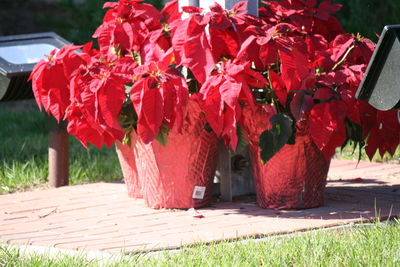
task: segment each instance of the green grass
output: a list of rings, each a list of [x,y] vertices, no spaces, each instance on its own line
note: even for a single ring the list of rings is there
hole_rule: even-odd
[[[45,115],[37,109],[10,110],[0,108],[0,119],[1,123],[0,134],[1,145],[0,150],[0,193],[7,193],[25,189],[45,184],[48,174],[48,138],[45,126]],[[104,148],[100,150],[94,147],[90,147],[87,151],[74,137],[70,136],[70,184],[77,184],[101,181],[110,181],[121,180],[122,175],[114,148]]]
[[[226,242],[208,245],[197,245],[190,247],[185,247],[178,251],[173,252],[165,251],[158,254],[139,254],[110,261],[87,259],[83,253],[76,256],[67,256],[60,254],[55,256],[43,255],[35,255],[23,253],[23,249],[16,249],[4,245],[0,247],[0,266],[390,266],[400,266],[400,222],[396,221],[392,223],[379,223],[326,231],[322,230],[279,237],[273,237],[262,240],[247,239],[240,242]]]
[[[341,148],[337,148],[335,157],[341,159],[354,160],[358,160],[359,158],[359,153],[358,148],[354,151],[353,147],[349,145],[342,149]],[[392,157],[389,153],[385,153],[383,157],[379,156],[379,152],[376,152],[372,161],[376,162],[391,163],[400,163],[400,147],[398,147],[394,155]],[[364,161],[370,161],[364,149],[361,152],[361,160]]]

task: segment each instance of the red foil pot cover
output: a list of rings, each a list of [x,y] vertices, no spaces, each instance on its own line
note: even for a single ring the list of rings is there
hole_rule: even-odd
[[[182,131],[180,134],[175,128],[170,130],[166,146],[161,145],[158,141],[146,145],[138,137],[130,149],[117,147],[117,150],[120,155],[122,169],[127,166],[127,170],[123,171],[128,190],[133,190],[128,194],[131,196],[140,196],[141,191],[146,204],[150,207],[158,209],[161,208],[180,208],[185,209],[202,207],[209,204],[212,196],[212,185],[217,163],[218,139],[215,133],[206,129],[206,120],[197,102],[189,101],[187,114],[183,123]],[[137,171],[137,175],[130,173],[135,171],[135,166]],[[128,159],[128,155],[133,158]]]
[[[323,154],[314,143],[309,134],[307,127],[302,123],[296,125],[296,137],[294,146],[287,144],[276,153],[266,164],[262,164],[260,156],[260,149],[256,138],[262,131],[267,130],[270,126],[264,121],[268,120],[272,113],[267,113],[265,108],[258,107],[256,111],[245,110],[244,115],[243,126],[245,133],[249,140],[251,163],[256,190],[258,205],[263,208],[284,209],[297,209],[317,207],[324,203],[324,196],[327,174],[329,169],[330,161],[327,161]]]
[[[141,142],[138,138],[136,133],[133,131],[131,135],[131,146],[117,142],[116,145],[116,149],[120,164],[124,179],[127,189],[129,197],[136,198],[143,198],[143,193],[141,180],[140,182],[139,178],[138,173],[136,165],[136,159],[138,151],[136,143]]]

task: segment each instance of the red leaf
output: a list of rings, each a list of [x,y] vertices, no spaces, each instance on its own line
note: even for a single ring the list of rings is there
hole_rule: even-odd
[[[238,35],[233,30],[225,29],[221,30],[215,29],[210,26],[209,30],[210,34],[210,38],[211,50],[217,62],[224,56],[227,57],[235,57],[239,50],[240,45]]]
[[[176,61],[177,61],[178,65],[182,65],[190,69],[199,83],[204,83],[208,75],[215,68],[215,63],[207,37],[205,30],[207,24],[207,20],[201,16],[194,15],[177,24],[172,37],[172,44],[174,48]],[[202,50],[202,54],[198,52]]]
[[[346,105],[342,101],[336,100],[332,100],[331,102],[321,103],[314,106],[310,112],[309,121],[311,137],[312,137],[314,142],[323,153],[328,160],[335,154],[336,147],[341,146],[346,139],[345,116],[346,118]]]
[[[225,13],[225,9],[217,2],[215,1],[213,4],[214,5],[209,6],[210,10],[211,11],[217,13],[223,14]],[[211,2],[208,4],[212,4],[213,3]]]
[[[314,95],[314,97],[313,97],[315,100],[326,101],[330,100],[334,95],[334,91],[332,91],[332,89],[325,87],[321,87],[323,88],[319,88]]]
[[[107,54],[111,45],[111,40],[114,40],[114,38],[111,38],[116,27],[116,24],[111,21],[112,22],[103,22],[96,30],[92,37],[97,39],[98,45],[99,43],[100,51],[105,54]]]
[[[370,133],[367,144],[365,148],[366,153],[370,160],[372,160],[379,146],[379,136],[378,131],[377,129],[373,129]]]
[[[351,46],[354,42],[354,38],[353,35],[349,34],[342,34],[338,36],[331,42],[330,46],[332,50],[332,55],[331,57],[334,62],[338,62],[340,59],[346,52]]]
[[[187,40],[184,46],[184,51],[185,59],[183,65],[190,69],[196,78],[199,83],[204,83],[210,73],[215,67],[215,62],[205,33],[204,31],[201,35],[194,36]],[[202,54],[198,53],[198,51],[202,51]]]
[[[319,5],[316,17],[322,20],[328,20],[328,19],[332,13],[334,13],[340,10],[342,6],[343,5],[337,4],[331,4],[330,1],[325,1],[321,3]]]
[[[247,12],[248,2],[246,1],[240,1],[238,2],[233,6],[232,11],[236,14],[246,14]]]
[[[87,42],[82,48],[82,52],[85,53],[90,53],[90,51],[93,45],[93,41],[89,41],[91,42]]]
[[[133,85],[131,93],[131,99],[138,115],[138,121],[137,128],[138,134],[141,138],[144,143],[149,143],[155,139],[158,134],[163,118],[163,112],[159,112],[164,110],[163,97],[160,92],[159,88],[150,89],[151,85],[154,81],[153,77],[148,79],[144,79],[137,83]]]
[[[362,139],[366,139],[370,133],[371,130],[375,127],[377,119],[377,110],[370,105],[365,101],[358,101],[359,107],[359,113],[361,121],[362,131]]]
[[[34,67],[32,71],[28,80],[28,81],[32,81],[32,88],[36,102],[40,110],[42,109],[43,102],[42,101],[42,77],[43,71],[47,68],[47,64],[45,60],[40,60]]]
[[[103,6],[103,9],[108,8],[114,8],[118,6],[118,3],[116,2],[105,2]]]
[[[313,35],[307,35],[305,41],[307,45],[307,51],[310,56],[315,55],[317,51],[324,51],[328,49],[328,44],[327,40],[321,35],[315,34]]]
[[[132,27],[133,26],[129,23],[126,22],[121,25],[122,27],[121,32],[119,38],[115,38],[118,39],[120,42],[121,48],[125,50],[129,50],[132,48],[134,40],[133,39],[135,35],[134,30]]]
[[[115,141],[115,139],[122,140],[124,133],[122,130],[108,128],[103,122],[102,119],[95,121],[94,117],[95,109],[95,97],[93,93],[85,91],[80,94],[80,102],[75,102],[68,107],[66,111],[66,117],[68,120],[68,124],[67,131],[74,136],[88,149],[87,142],[94,144],[96,147],[101,148],[103,144],[107,145],[110,148]]]
[[[269,79],[271,84],[271,88],[275,91],[274,92],[277,96],[281,104],[284,106],[286,105],[287,95],[287,91],[285,90],[285,86],[280,76],[279,76],[271,69],[269,72]]]
[[[319,34],[323,35],[326,39],[328,41],[332,41],[338,34],[342,34],[343,33],[343,29],[340,22],[335,17],[331,16],[330,16],[327,21],[318,19],[317,18],[313,21],[312,30],[313,33]]]
[[[88,62],[85,61],[82,56],[72,52],[72,53],[62,59],[62,61],[64,72],[65,77],[69,80],[74,76],[76,75],[76,72],[80,65],[86,65]]]
[[[145,143],[149,143],[159,134],[160,126],[164,123],[171,129],[175,126],[179,132],[182,125],[189,96],[186,81],[176,69],[170,67],[170,62],[173,57],[172,50],[166,52],[161,62],[153,62],[137,67],[135,70],[137,76],[135,77],[136,81],[133,85],[131,91],[131,97],[135,110],[138,115],[138,134]]]
[[[208,122],[213,130],[219,137],[222,132],[223,128],[223,116],[224,104],[221,98],[218,85],[213,85],[213,81],[219,77],[217,76],[211,76],[203,85],[200,90],[201,98],[200,104],[205,113],[206,118]]]
[[[203,9],[199,7],[189,6],[183,6],[181,7],[183,12],[191,14],[203,13],[202,12]]]
[[[275,43],[267,43],[265,44],[260,46],[259,49],[259,57],[261,61],[263,64],[263,68],[265,68],[269,65],[274,64],[278,62],[278,49]]]
[[[225,141],[225,143],[227,147],[231,147],[233,151],[235,151],[237,146],[238,141],[237,132],[237,126],[239,119],[240,121],[241,114],[241,110],[240,106],[237,102],[234,108],[227,106],[226,105],[224,112],[224,123],[223,121],[224,128],[221,136]]]
[[[308,61],[306,56],[295,50],[291,54],[284,52],[280,51],[279,53],[281,60],[281,67],[282,79],[286,86],[287,90],[299,90],[303,89],[302,86],[303,81],[310,75],[310,70],[308,66]]]
[[[305,114],[311,110],[314,105],[313,99],[312,96],[308,95],[304,92],[299,92],[294,94],[292,101],[290,103],[290,109],[292,114],[294,118],[298,121],[304,118]]]
[[[242,88],[242,84],[238,83],[234,80],[231,80],[227,79],[219,85],[219,92],[221,96],[221,100],[225,102],[227,105],[233,109],[237,105],[239,96]]]
[[[105,122],[110,128],[121,129],[120,125],[117,119],[119,113],[122,107],[123,102],[125,99],[125,89],[123,80],[118,80],[114,78],[109,78],[104,84],[103,88],[100,89],[97,93],[97,99],[99,107],[99,111],[101,115]]]
[[[61,64],[57,64],[43,71],[42,82],[42,99],[41,101],[46,111],[51,113],[58,121],[62,120],[65,110],[69,104],[69,97],[68,82],[64,74],[63,68]]]
[[[259,51],[260,48],[256,41],[257,37],[254,35],[250,35],[241,45],[236,57],[237,60],[247,61],[251,61],[254,62],[257,68],[261,69],[263,66],[260,60]]]
[[[190,208],[188,211],[189,215],[195,218],[204,218],[204,216],[196,210],[194,208]]]
[[[178,0],[173,0],[166,3],[165,3],[164,7],[161,11],[161,13],[164,17],[169,23],[173,21],[181,18],[181,12],[179,12],[179,9]]]
[[[214,131],[218,136],[222,136],[226,142],[235,150],[237,144],[236,125],[240,119],[241,111],[241,101],[254,108],[254,101],[251,93],[250,86],[257,85],[261,87],[268,83],[261,74],[250,69],[250,64],[236,61],[229,60],[221,63],[218,71],[213,72],[200,89],[201,101],[200,101],[202,108],[205,112],[207,120]]]
[[[75,106],[70,106],[66,114],[68,118],[68,124],[67,129],[68,133],[75,136],[82,144],[86,148],[88,148],[87,142],[89,142],[96,146],[96,147],[101,148],[103,143],[103,138],[100,133],[90,126],[85,117],[79,109]]]
[[[400,143],[400,122],[398,116],[398,110],[390,110],[388,111],[377,111],[376,116],[376,125],[372,129],[368,139],[367,145],[365,149],[369,158],[372,159],[377,149],[379,150],[381,157],[388,151],[392,156],[395,152]]]
[[[115,62],[114,63],[113,72],[112,70],[113,75],[117,76],[120,78],[125,80],[125,82],[129,82],[132,81],[133,75],[138,67],[137,63],[130,57],[121,57]]]

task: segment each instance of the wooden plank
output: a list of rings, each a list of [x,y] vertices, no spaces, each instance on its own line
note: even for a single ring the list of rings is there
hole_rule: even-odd
[[[218,169],[220,181],[220,185],[221,199],[223,201],[227,201],[231,202],[232,200],[233,195],[232,184],[232,176],[231,157],[231,153],[226,147],[223,140],[221,138],[219,141]]]

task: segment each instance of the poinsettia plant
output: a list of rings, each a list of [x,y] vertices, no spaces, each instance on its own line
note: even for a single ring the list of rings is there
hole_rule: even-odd
[[[183,7],[180,13],[177,0],[169,1],[161,11],[139,0],[121,0],[105,3],[104,8],[108,8],[102,23],[93,35],[97,40],[98,49],[93,48],[91,43],[81,46],[69,45],[53,52],[44,60],[38,63],[31,75],[33,89],[37,103],[58,120],[68,120],[68,133],[77,137],[85,147],[89,142],[98,147],[127,139],[132,131],[136,131],[144,143],[149,143],[156,139],[164,141],[170,129],[181,129],[188,101],[197,101],[201,107],[211,129],[233,149],[237,147],[239,126],[243,119],[242,113],[245,106],[255,109],[258,101],[268,105],[270,128],[261,135],[262,156],[266,161],[286,143],[290,143],[295,132],[295,123],[302,122],[308,125],[312,139],[327,158],[332,157],[336,148],[351,140],[362,145],[366,142],[366,152],[371,159],[378,149],[381,155],[387,152],[393,154],[399,143],[400,128],[396,111],[377,111],[365,102],[356,100],[355,93],[375,46],[373,42],[359,35],[345,34],[339,22],[331,15],[340,9],[340,5],[325,1],[317,5],[317,0],[300,0],[264,1],[265,6],[259,8],[259,17],[247,15],[247,1],[237,3],[231,10],[226,10],[216,3],[207,10],[196,7]]]

